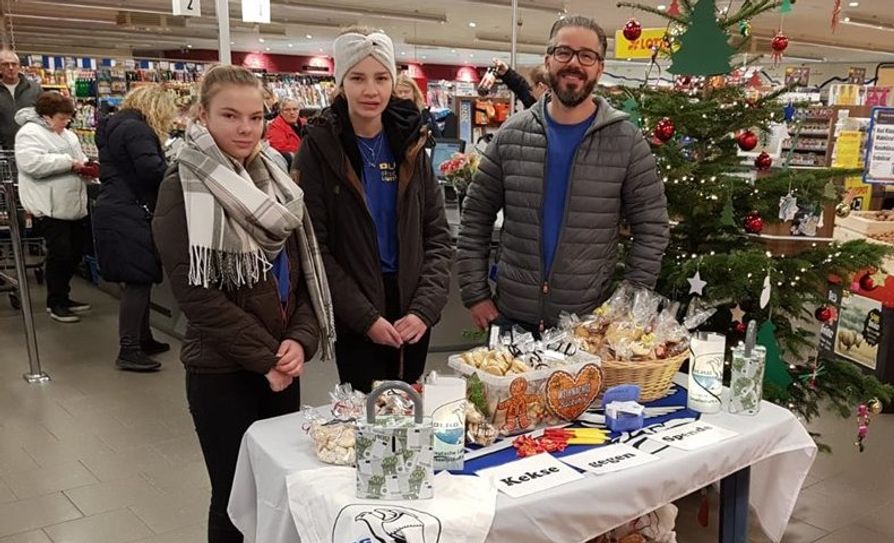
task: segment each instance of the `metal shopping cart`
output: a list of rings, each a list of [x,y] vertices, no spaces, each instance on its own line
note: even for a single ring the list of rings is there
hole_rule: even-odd
[[[21,311],[23,318],[27,352],[29,360],[29,371],[23,376],[29,383],[44,383],[50,380],[49,376],[41,371],[28,282],[29,265],[32,270],[41,269],[46,252],[42,241],[29,238],[27,246],[22,234],[27,224],[24,213],[19,206],[17,191],[17,173],[14,152],[0,149],[0,222],[5,216],[5,222],[0,226],[0,230],[8,235],[8,245],[3,247],[3,256],[0,261],[5,263],[11,254],[11,264],[15,275],[9,274],[6,265],[0,266],[0,290],[8,292],[13,306]],[[42,271],[36,279],[43,281]]]

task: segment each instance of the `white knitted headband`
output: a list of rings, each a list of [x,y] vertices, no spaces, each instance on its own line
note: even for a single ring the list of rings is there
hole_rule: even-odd
[[[348,71],[367,57],[371,56],[381,63],[389,72],[392,77],[392,81],[396,81],[397,75],[393,44],[389,36],[380,32],[375,32],[368,35],[356,33],[347,33],[338,37],[333,43],[336,87],[341,87],[344,78]]]

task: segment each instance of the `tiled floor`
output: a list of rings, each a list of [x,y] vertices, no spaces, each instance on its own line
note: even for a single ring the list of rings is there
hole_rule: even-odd
[[[0,543],[188,543],[204,541],[204,519],[209,493],[208,480],[185,403],[183,371],[174,352],[161,356],[165,370],[148,376],[115,371],[117,301],[78,281],[74,297],[92,302],[94,310],[77,326],[52,323],[42,311],[36,315],[42,361],[53,382],[44,386],[29,385],[20,377],[27,366],[21,319],[0,297],[0,535]],[[814,424],[836,451],[831,455],[821,455],[813,468],[784,541],[788,543],[851,543],[894,542],[894,466],[890,456],[894,439],[894,417],[880,416],[873,421],[868,450],[860,456],[853,447],[854,421],[829,417]],[[696,525],[697,496],[680,501],[679,543],[716,541],[716,496],[712,496],[711,527],[705,530]],[[334,365],[310,364],[302,384],[305,403],[322,403],[335,377]],[[443,356],[432,355],[433,367],[443,366]],[[754,534],[752,541],[765,542],[764,538]]]

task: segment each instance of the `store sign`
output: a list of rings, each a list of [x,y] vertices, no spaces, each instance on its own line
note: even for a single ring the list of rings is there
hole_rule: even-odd
[[[866,211],[870,210],[870,206],[872,193],[872,186],[864,182],[861,176],[850,176],[845,179],[844,189],[852,197],[851,204],[851,209],[858,211]]]
[[[871,107],[884,107],[890,105],[891,87],[877,87],[867,87],[865,90],[865,105]]]
[[[271,22],[271,13],[270,0],[242,0],[242,18],[243,22],[252,22],[268,24]]]
[[[785,85],[788,87],[796,86],[801,87],[807,87],[809,83],[810,67],[787,67],[785,70]]]
[[[858,131],[841,131],[836,142],[834,167],[843,168],[856,168],[860,167],[861,144],[862,132]]]
[[[834,353],[854,361],[874,371],[877,365],[878,349],[882,334],[882,302],[849,292],[844,292],[842,298],[838,315],[834,346]]]
[[[173,15],[178,16],[190,16],[194,17],[201,16],[201,9],[200,4],[201,0],[172,0]]]
[[[697,450],[728,439],[738,434],[730,430],[724,429],[703,421],[698,421],[683,425],[649,436],[649,438],[662,444],[689,451]]]
[[[650,28],[648,29],[643,29],[640,37],[633,41],[628,40],[623,34],[623,30],[617,30],[614,41],[615,47],[615,58],[621,59],[634,58],[651,58],[653,53],[653,47],[663,48],[663,39],[667,31],[665,28]]]
[[[864,180],[869,183],[875,183],[894,184],[894,108],[883,108],[877,107],[872,110],[866,154],[866,171],[864,175]]]
[[[598,475],[621,471],[655,461],[659,458],[626,444],[619,443],[596,448],[584,452],[564,457],[560,459],[565,463],[575,467]]]
[[[511,497],[516,498],[536,493],[571,482],[582,479],[583,475],[568,465],[564,464],[548,453],[543,453],[496,467],[482,470],[476,473],[480,476],[490,478],[499,490]]]

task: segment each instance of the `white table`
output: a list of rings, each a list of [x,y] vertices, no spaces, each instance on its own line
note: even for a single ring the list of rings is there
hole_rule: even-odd
[[[671,448],[654,451],[660,460],[633,469],[600,476],[587,475],[583,480],[555,488],[540,494],[517,499],[498,496],[496,514],[487,541],[506,542],[528,541],[535,534],[559,543],[584,541],[721,480],[721,543],[746,543],[749,502],[760,525],[771,540],[780,541],[796,503],[800,489],[817,453],[815,444],[803,426],[789,411],[765,402],[759,415],[752,417],[723,414],[703,416],[703,420],[737,432],[738,436],[701,450],[689,452]],[[242,443],[228,510],[232,520],[250,543],[292,543],[300,541],[289,510],[286,477],[293,471],[323,467],[314,454],[312,441],[301,429],[302,415],[295,414],[257,422],[247,431]],[[630,443],[643,441],[635,437]]]

